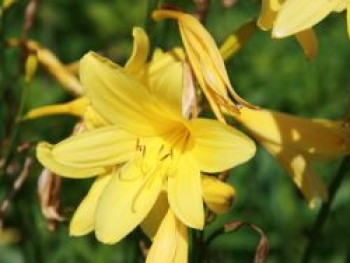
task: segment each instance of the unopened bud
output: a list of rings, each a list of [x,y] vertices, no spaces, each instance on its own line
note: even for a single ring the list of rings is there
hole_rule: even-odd
[[[203,175],[202,180],[203,198],[205,202],[209,209],[218,214],[222,214],[227,212],[231,207],[234,200],[235,195],[235,191],[232,186],[217,179],[216,177]]]
[[[31,54],[27,57],[25,65],[25,82],[27,83],[31,82],[32,79],[36,72],[38,63],[38,59],[36,54]]]

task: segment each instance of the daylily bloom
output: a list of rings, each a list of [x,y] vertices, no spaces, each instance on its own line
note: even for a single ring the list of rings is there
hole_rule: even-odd
[[[166,191],[161,191],[154,205],[141,224],[142,229],[153,242],[151,249],[147,257],[147,262],[182,262],[187,262],[188,254],[188,228],[182,221],[178,219],[172,210],[169,205]],[[96,215],[99,201],[103,193],[105,188],[112,179],[112,175],[98,177],[93,184],[89,192],[76,211],[72,219],[70,226],[70,234],[77,236],[87,234],[95,229],[96,219]],[[230,185],[224,183],[212,176],[202,175],[203,198],[210,209],[216,213],[222,213],[227,212],[231,205],[234,197],[235,191]]]
[[[349,139],[350,131],[349,127],[342,121],[318,120],[310,120],[293,116],[287,114],[265,110],[252,110],[247,108],[243,108],[240,115],[235,117],[265,149],[276,158],[277,158],[290,174],[294,182],[298,187],[309,202],[310,207],[314,206],[316,197],[320,197],[323,201],[327,201],[328,197],[327,189],[322,180],[316,173],[312,167],[313,163],[320,160],[323,161],[346,155],[350,153],[350,143]]]
[[[152,18],[158,21],[159,20],[167,18],[174,19],[178,21],[181,36],[186,53],[197,80],[212,108],[216,116],[220,121],[225,122],[223,114],[223,109],[228,112],[239,113],[239,106],[232,102],[229,98],[227,92],[229,92],[238,103],[252,107],[254,107],[241,98],[233,89],[227,74],[225,66],[222,58],[215,42],[209,33],[194,16],[179,11],[169,10],[157,10],[152,13]]]
[[[162,189],[166,188],[170,206],[177,218],[190,227],[202,229],[204,222],[202,188],[201,183],[201,172],[220,172],[246,161],[254,155],[255,147],[250,139],[238,131],[214,120],[202,119],[187,120],[182,117],[182,66],[180,62],[173,64],[158,74],[140,74],[140,78],[135,78],[129,72],[108,60],[90,52],[80,62],[80,79],[92,107],[110,125],[91,130],[69,138],[55,145],[40,143],[37,149],[38,158],[46,166],[58,174],[74,178],[84,178],[99,174],[97,186],[104,189],[98,201],[95,216],[95,232],[98,239],[106,243],[115,243],[125,236],[144,220],[156,201]]]
[[[303,31],[312,27],[327,17],[330,13],[335,12],[341,12],[349,8],[350,1],[344,0],[314,0],[310,1],[298,0],[286,0],[279,11],[276,21],[273,28],[273,36],[277,38],[285,37]],[[349,38],[350,36],[350,17],[349,10],[347,10],[347,27]]]
[[[277,37],[275,30],[276,26],[274,26],[277,22],[276,20],[279,16],[282,11],[281,10],[287,4],[288,0],[262,0],[262,7],[260,15],[257,24],[262,30],[270,30],[274,28],[272,33],[273,37]],[[294,34],[297,40],[301,46],[305,54],[309,59],[313,59],[317,52],[318,48],[318,43],[316,35],[311,25],[310,27],[306,27],[291,34],[288,35]],[[295,16],[289,18],[288,21],[289,25],[293,21]],[[315,1],[304,1],[306,3],[313,2]]]

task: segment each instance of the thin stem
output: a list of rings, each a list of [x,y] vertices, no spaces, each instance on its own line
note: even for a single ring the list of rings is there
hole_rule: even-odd
[[[332,181],[329,187],[329,201],[323,204],[320,210],[316,220],[312,228],[310,238],[308,243],[304,251],[301,263],[305,263],[310,262],[312,255],[313,249],[314,249],[320,233],[328,217],[332,203],[341,183],[345,177],[350,171],[350,156],[348,156],[343,159],[339,169],[336,175]]]
[[[22,92],[20,100],[20,104],[15,118],[14,129],[13,127],[12,135],[10,141],[9,147],[4,159],[4,164],[2,168],[2,174],[5,174],[7,167],[9,164],[12,158],[15,148],[19,134],[21,123],[21,119],[23,115],[27,99],[31,85],[31,82],[25,82],[23,91]]]

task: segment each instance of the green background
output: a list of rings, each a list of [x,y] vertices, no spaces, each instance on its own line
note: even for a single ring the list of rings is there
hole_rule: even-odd
[[[230,78],[235,88],[243,98],[262,107],[308,117],[339,119],[343,117],[349,95],[350,43],[346,33],[345,13],[332,15],[315,27],[319,40],[319,53],[312,62],[307,60],[293,37],[281,40],[272,40],[269,33],[258,30],[244,48],[226,64]],[[147,0],[127,1],[88,0],[80,1],[61,0],[57,1],[40,1],[34,24],[28,35],[50,49],[65,63],[76,61],[89,50],[98,51],[123,65],[128,57],[132,48],[132,27],[148,25],[154,46],[160,46],[167,49],[181,44],[175,22],[162,22],[156,25],[147,18]],[[203,234],[208,236],[225,222],[236,219],[254,223],[264,230],[269,241],[270,251],[267,262],[299,262],[318,209],[310,210],[288,175],[274,159],[259,147],[256,157],[249,162],[233,170],[229,181],[235,186],[237,193],[236,203],[228,215],[220,216]],[[0,245],[0,263],[43,262],[57,263],[62,262],[142,262],[138,242],[146,237],[138,229],[118,244],[111,246],[98,243],[93,234],[78,238],[68,237],[67,222],[60,224],[55,232],[47,231],[45,220],[41,214],[36,190],[37,180],[41,170],[40,164],[36,163],[5,217],[5,228],[12,228],[20,233],[20,239],[14,242]],[[345,178],[338,192],[325,226],[317,242],[312,262],[350,262],[350,204],[350,178]],[[219,44],[244,23],[259,16],[260,1],[242,0],[229,9],[223,8],[221,1],[212,1],[205,25]],[[243,228],[238,231],[220,236],[210,246],[205,258],[209,262],[253,262],[256,247],[259,240],[258,235],[247,228]],[[24,86],[21,75],[20,53],[18,49],[1,49],[7,63],[0,66],[3,72],[1,89],[9,88],[1,99],[2,112],[0,122],[2,140],[5,133],[11,134],[11,108],[18,106],[20,95]],[[43,140],[56,143],[69,135],[75,121],[73,117],[55,116],[23,123],[20,130],[20,142],[37,142]],[[39,106],[68,101],[72,98],[58,86],[43,69],[39,69],[34,79],[25,108],[26,111]],[[62,187],[62,205],[64,214],[70,219],[73,208],[77,206],[91,184],[91,180],[76,180],[64,179]],[[20,38],[27,1],[18,0],[6,14],[3,40],[11,37]],[[328,184],[333,178],[340,162],[336,160],[329,163],[317,165],[317,169]],[[0,177],[0,200],[4,199],[11,190],[16,174],[7,174]],[[178,6],[189,12],[195,10],[192,1],[177,1]],[[23,161],[23,155],[13,157],[19,162]],[[28,153],[34,155],[33,147]]]

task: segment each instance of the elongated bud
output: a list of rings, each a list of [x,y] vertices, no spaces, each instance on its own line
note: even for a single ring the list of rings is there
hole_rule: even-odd
[[[36,54],[30,54],[27,58],[25,64],[25,82],[27,83],[31,82],[32,79],[35,74],[35,73],[37,69],[38,63],[38,59]]]
[[[239,28],[235,33],[230,35],[225,41],[224,43],[220,48],[220,53],[223,59],[226,60],[235,55],[246,43],[251,37],[255,31],[256,27],[256,21],[251,21],[247,23],[246,23]]]
[[[203,198],[205,202],[209,209],[218,214],[222,214],[227,212],[231,207],[234,200],[235,195],[235,191],[233,187],[228,184],[223,182],[212,176],[203,175],[202,180]]]
[[[45,116],[47,116],[65,114],[81,117],[83,116],[89,103],[90,103],[88,99],[84,97],[80,98],[64,104],[59,104],[46,106],[35,109],[28,112],[24,118],[25,120],[28,119],[33,119]]]

